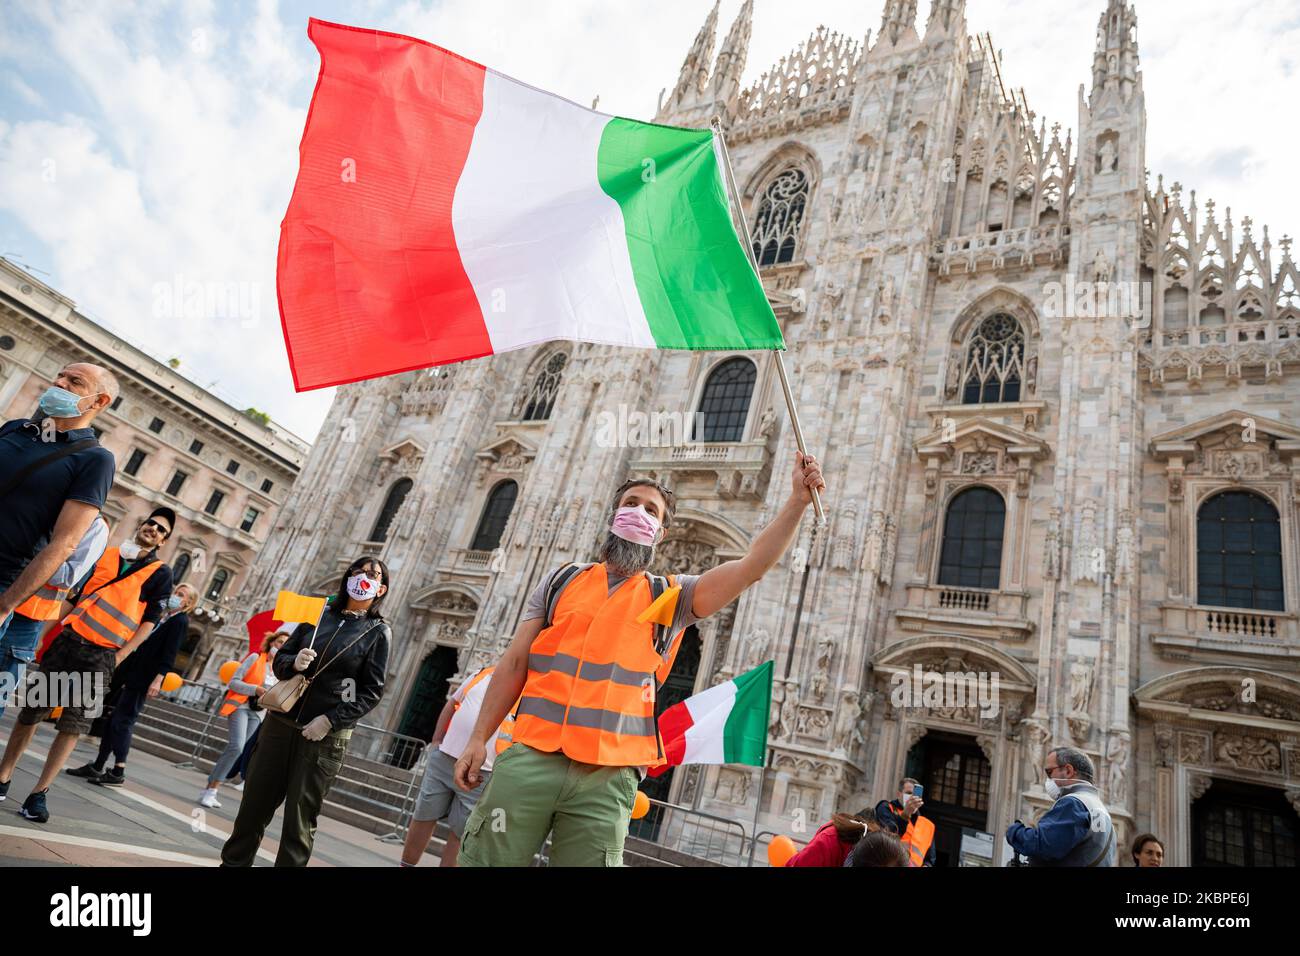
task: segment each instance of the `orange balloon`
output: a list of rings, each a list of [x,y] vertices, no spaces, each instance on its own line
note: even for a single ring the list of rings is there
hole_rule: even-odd
[[[796,846],[789,836],[781,835],[773,838],[770,842],[768,848],[768,856],[769,864],[774,867],[784,867],[789,860],[796,854],[797,850]]]
[[[57,720],[62,713],[64,708],[60,706],[53,709],[48,719],[51,720]]]
[[[161,686],[162,692],[172,692],[177,690],[182,686],[183,681],[179,674],[170,671],[163,679]]]
[[[634,806],[631,815],[631,819],[636,820],[644,817],[650,811],[650,803],[649,799],[645,793],[638,790],[635,795]]]
[[[228,684],[239,667],[239,662],[234,660],[230,660],[221,665],[219,672],[219,678],[222,684]]]

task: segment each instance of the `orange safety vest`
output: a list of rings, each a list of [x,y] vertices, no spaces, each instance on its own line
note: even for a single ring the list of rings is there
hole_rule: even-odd
[[[58,618],[61,606],[66,599],[70,589],[53,587],[47,583],[43,585],[25,601],[15,609],[14,613],[31,619],[44,621],[53,620]]]
[[[121,648],[130,640],[139,626],[146,609],[146,602],[140,599],[141,588],[157,569],[158,562],[156,558],[117,580],[120,566],[119,548],[108,547],[97,563],[94,573],[85,587],[82,599],[62,622],[85,640],[104,647]]]
[[[900,838],[909,853],[911,866],[920,867],[924,865],[924,861],[933,840],[935,832],[935,826],[933,822],[919,815],[915,821],[908,821],[905,833]],[[905,818],[905,811],[896,810],[891,802],[888,806],[892,814],[901,821]]]
[[[643,573],[626,580],[610,596],[605,565],[600,562],[573,577],[562,591],[554,609],[553,623],[541,631],[530,647],[527,678],[514,716],[513,740],[544,752],[561,751],[577,762],[606,766],[655,766],[665,761],[655,721],[655,684],[664,682],[675,658],[677,641],[670,643],[666,658],[655,651],[655,623],[635,620],[653,603],[650,581]]]
[[[254,686],[259,686],[264,682],[267,663],[267,654],[259,653],[249,672],[245,674],[243,681]],[[228,716],[249,699],[249,695],[241,694],[229,689],[225,695],[223,704],[219,711],[219,716]]]

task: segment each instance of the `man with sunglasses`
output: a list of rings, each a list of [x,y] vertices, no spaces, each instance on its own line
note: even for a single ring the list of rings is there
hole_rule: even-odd
[[[1044,772],[1046,776],[1045,790],[1054,803],[1034,826],[1027,826],[1017,819],[1008,829],[1006,839],[1015,853],[1026,856],[1030,866],[1087,867],[1116,865],[1116,836],[1112,820],[1095,784],[1095,770],[1091,759],[1081,751],[1071,747],[1058,747],[1048,752]]]
[[[155,509],[128,541],[104,551],[73,610],[63,619],[63,629],[46,651],[36,674],[29,678],[28,701],[20,711],[0,764],[0,801],[6,798],[14,768],[33,738],[37,726],[59,706],[64,707],[39,780],[21,808],[22,817],[40,823],[48,822],[47,790],[102,707],[113,672],[130,653],[144,643],[167,608],[172,589],[172,570],[157,557],[157,550],[171,534],[177,517],[172,509],[163,507]]]

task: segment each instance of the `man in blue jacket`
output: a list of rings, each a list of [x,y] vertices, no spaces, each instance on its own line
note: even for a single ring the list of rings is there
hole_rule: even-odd
[[[1116,836],[1113,823],[1095,785],[1095,771],[1091,759],[1081,751],[1065,746],[1049,751],[1044,769],[1047,777],[1044,788],[1055,803],[1034,826],[1027,826],[1017,819],[1008,829],[1006,838],[1015,853],[1027,856],[1029,866],[1110,867],[1116,866]]]

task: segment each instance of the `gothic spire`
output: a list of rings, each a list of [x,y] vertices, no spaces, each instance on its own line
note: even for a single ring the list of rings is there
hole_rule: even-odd
[[[694,99],[706,89],[712,52],[716,41],[716,31],[720,0],[716,1],[685,59],[671,102],[673,106],[679,107],[688,101]]]
[[[932,0],[926,30],[927,36],[932,29],[939,29],[945,32],[952,28],[953,24],[959,22],[964,18],[965,0]]]
[[[892,45],[897,45],[900,36],[909,28],[914,28],[917,15],[917,0],[886,0],[880,33],[882,37],[886,37]]]
[[[713,84],[715,93],[724,101],[729,99],[739,91],[741,78],[746,62],[752,27],[753,0],[745,0],[721,47],[715,64]]]
[[[1136,28],[1137,19],[1134,7],[1123,0],[1108,0],[1108,4],[1099,21],[1097,33],[1097,44],[1094,57],[1092,93],[1094,97],[1104,89],[1117,88],[1123,100],[1128,101],[1135,85],[1140,83],[1138,68],[1139,62]]]

